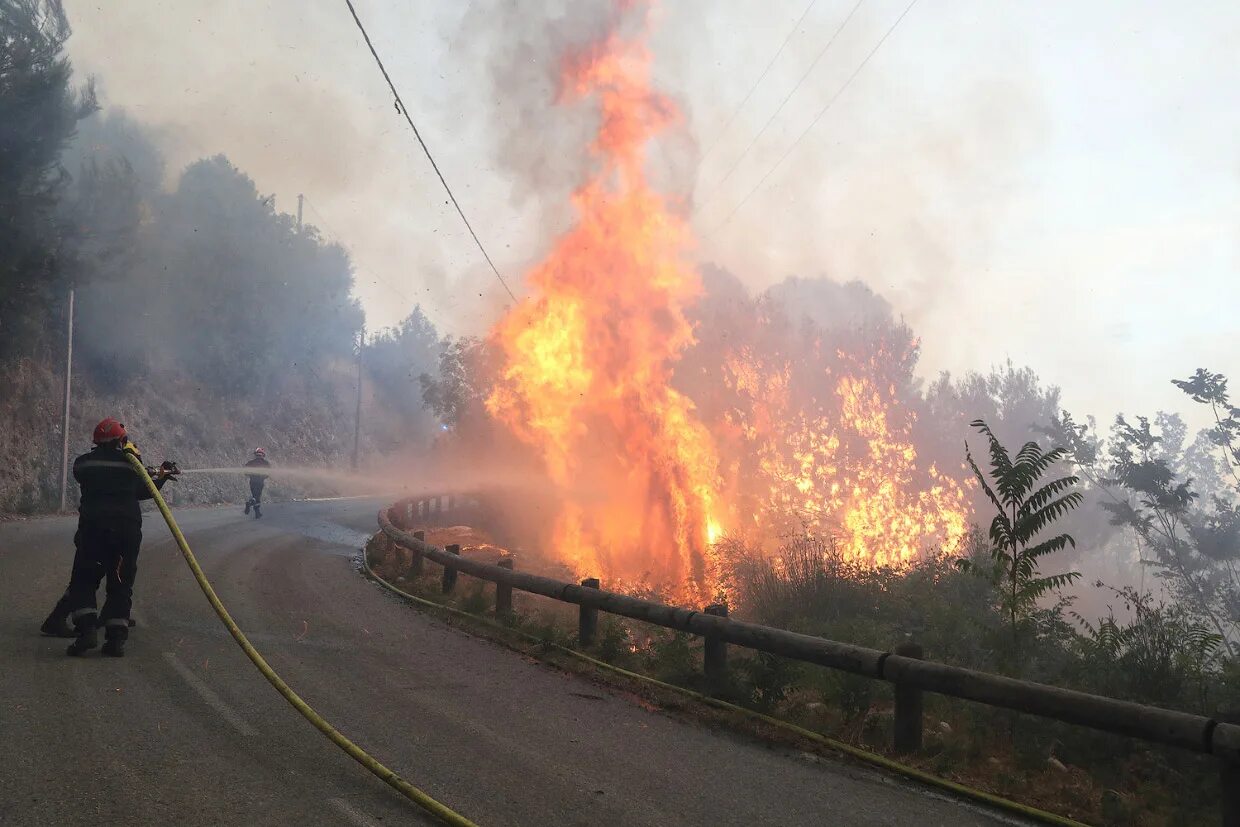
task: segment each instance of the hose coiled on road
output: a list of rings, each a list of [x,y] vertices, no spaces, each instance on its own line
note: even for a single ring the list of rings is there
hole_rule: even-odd
[[[174,518],[169,507],[140,460],[130,454],[125,455],[148,489],[191,571],[215,612],[236,642],[259,671],[286,700],[305,718],[347,754],[399,793],[444,823],[456,827],[478,827],[475,823],[459,814],[402,778],[337,730],[288,686],[250,642],[228,612],[205,575]]]

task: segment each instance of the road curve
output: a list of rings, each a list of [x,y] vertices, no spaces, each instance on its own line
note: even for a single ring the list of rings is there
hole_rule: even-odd
[[[239,624],[289,684],[349,737],[430,794],[482,825],[991,825],[1017,822],[850,763],[806,758],[737,736],[682,722],[457,630],[406,606],[357,574],[356,552],[374,525],[377,500],[270,504],[260,522],[242,517],[239,508],[183,510],[177,517],[209,577]],[[66,585],[72,550],[73,518],[0,523],[0,741],[7,749],[0,771],[0,825],[336,825],[431,824],[432,820],[349,759],[290,708],[256,671],[216,619],[155,513],[147,515],[135,600],[136,627],[124,660],[66,657],[65,641],[41,637],[36,626]]]

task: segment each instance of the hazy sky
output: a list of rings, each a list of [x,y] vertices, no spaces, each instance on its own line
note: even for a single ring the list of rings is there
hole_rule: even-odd
[[[1099,415],[1188,406],[1168,380],[1204,365],[1240,378],[1240,281],[1237,277],[1240,200],[1240,10],[1235,2],[921,0],[817,125],[725,226],[718,226],[831,99],[907,5],[907,0],[866,0],[727,182],[719,183],[854,6],[856,0],[817,0],[764,81],[726,132],[722,128],[810,1],[720,2],[664,0],[653,45],[658,83],[682,105],[684,127],[654,151],[651,167],[694,216],[701,260],[730,268],[756,291],[791,274],[862,280],[887,297],[923,338],[923,374],[987,367],[1008,357],[1063,387],[1069,408]],[[481,333],[507,298],[486,268],[405,125],[341,0],[68,1],[74,32],[69,51],[78,72],[97,76],[104,100],[154,128],[172,174],[200,156],[224,152],[289,212],[304,192],[307,218],[351,250],[358,268],[358,291],[372,326],[395,323],[419,301],[443,330]],[[357,5],[409,108],[493,258],[520,295],[523,273],[564,226],[566,185],[583,151],[573,125],[588,122],[588,106],[568,113],[551,110],[552,87],[503,88],[507,67],[555,66],[551,32],[571,38],[570,0],[358,0]]]

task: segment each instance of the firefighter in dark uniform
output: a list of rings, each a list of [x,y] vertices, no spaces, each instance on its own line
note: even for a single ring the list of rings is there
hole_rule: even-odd
[[[125,453],[137,454],[137,449],[128,441],[124,425],[111,417],[98,423],[93,435],[94,449],[76,458],[72,474],[82,490],[79,511],[78,546],[65,603],[78,635],[66,652],[70,655],[81,655],[98,646],[98,630],[101,625],[105,631],[104,654],[115,657],[123,656],[128,633],[137,558],[140,550],[142,521],[140,501],[152,498],[144,482],[126,459]],[[97,592],[100,581],[106,578],[106,596],[102,612],[97,610]],[[166,463],[157,474],[156,486],[161,488],[172,474]]]
[[[261,518],[261,499],[267,474],[259,473],[247,474],[251,495],[245,505],[244,513],[248,515],[253,508],[255,518]],[[259,447],[254,450],[252,459],[245,463],[245,468],[269,468],[270,464],[266,457],[265,448]]]

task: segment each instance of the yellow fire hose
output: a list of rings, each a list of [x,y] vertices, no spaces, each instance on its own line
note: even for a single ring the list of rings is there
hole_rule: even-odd
[[[286,684],[249,641],[225,608],[202,570],[164,499],[140,460],[127,452],[127,459],[142,479],[149,490],[195,578],[217,615],[246,655],[274,688],[306,719],[351,757],[402,795],[444,823],[456,827],[478,827],[473,822],[428,795],[399,776],[337,730],[311,707]]]

